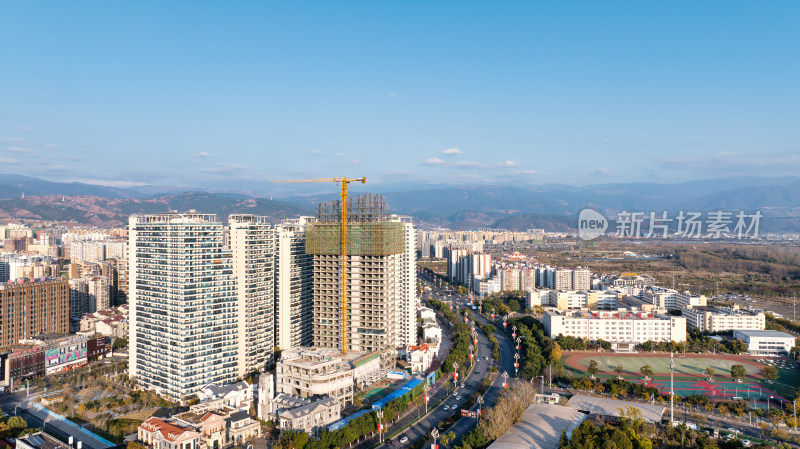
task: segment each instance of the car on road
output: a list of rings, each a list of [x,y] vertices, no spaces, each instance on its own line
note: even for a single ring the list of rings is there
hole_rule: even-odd
[[[456,410],[457,408],[457,404],[453,404],[451,408],[453,409],[451,410]]]
[[[445,405],[444,408],[445,411],[447,411],[451,408],[447,405]]]
[[[404,436],[401,437],[399,441],[400,441],[401,444],[405,444],[408,443],[408,437],[404,435]]]
[[[751,443],[751,441],[746,439],[744,440],[742,440],[742,445],[745,447],[750,447]]]
[[[733,428],[727,428],[727,432],[728,431],[732,433],[734,433],[737,431]]]
[[[457,393],[455,390],[452,395],[455,396],[457,395]]]

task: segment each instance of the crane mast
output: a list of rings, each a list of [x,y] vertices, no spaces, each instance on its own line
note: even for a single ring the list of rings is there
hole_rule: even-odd
[[[347,249],[348,245],[347,230],[347,211],[348,183],[355,182],[366,183],[366,177],[356,178],[337,177],[333,178],[299,179],[293,180],[274,180],[269,182],[276,183],[308,183],[331,182],[336,183],[341,185],[341,230],[340,271],[341,316],[340,320],[341,342],[341,351],[344,355],[347,351],[347,333],[345,325],[347,313]]]

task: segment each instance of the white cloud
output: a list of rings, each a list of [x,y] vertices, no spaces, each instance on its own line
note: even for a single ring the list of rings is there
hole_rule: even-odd
[[[453,164],[457,168],[465,169],[478,168],[485,168],[489,167],[485,164],[475,161],[460,161]]]
[[[432,158],[425,159],[422,163],[422,165],[440,165],[445,164],[443,160],[437,157],[430,157]]]
[[[53,144],[46,144],[44,147],[44,148],[49,149],[57,149],[58,147],[57,145]]]
[[[514,167],[519,165],[519,162],[516,161],[506,160],[499,164],[499,166],[504,167]]]
[[[310,154],[319,155],[323,154],[323,151],[319,150],[312,150]]]
[[[76,155],[68,155],[67,158],[68,159],[72,161],[82,161],[83,159]]]
[[[19,143],[24,142],[24,139],[17,137],[8,137],[6,138],[0,138],[0,143]]]
[[[696,155],[677,157],[664,160],[660,163],[663,169],[688,172],[707,175],[712,174],[717,177],[739,175],[765,176],[796,175],[800,167],[800,154],[789,152],[773,152],[765,151],[748,153],[721,152],[711,155]]]
[[[13,147],[6,147],[7,151],[15,152],[20,153],[25,153],[30,154],[37,153],[33,150],[28,148],[12,146]]]
[[[342,158],[346,156],[345,153],[338,153],[334,156],[339,157],[341,157]]]
[[[89,153],[93,151],[94,150],[87,148],[82,148],[79,150],[80,152]]]
[[[238,164],[231,164],[221,163],[223,164],[218,164],[214,167],[212,167],[200,170],[200,171],[204,173],[215,174],[230,174],[238,172],[246,172],[247,168],[246,166]]]
[[[348,165],[353,165],[360,164],[360,161],[356,159],[351,160],[344,163]]]
[[[121,188],[126,188],[131,187],[148,185],[147,183],[141,182],[127,181],[113,180],[91,179],[76,179],[69,182],[75,182],[87,184]]]
[[[455,155],[459,155],[463,154],[463,152],[457,148],[452,148],[450,149],[446,149],[441,152],[442,154],[450,156]]]
[[[16,164],[20,163],[20,161],[16,159],[10,158],[6,158],[0,157],[0,164]]]
[[[200,152],[196,154],[197,157],[202,158],[210,158],[211,156],[209,153],[205,152]]]
[[[64,165],[60,165],[54,164],[52,165],[48,165],[44,167],[44,170],[50,172],[59,172],[68,171],[71,169],[70,168]]]

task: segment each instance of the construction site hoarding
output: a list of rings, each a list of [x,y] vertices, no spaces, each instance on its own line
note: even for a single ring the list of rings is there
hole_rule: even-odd
[[[404,228],[401,222],[355,222],[347,224],[347,254],[353,256],[383,256],[404,253]],[[306,253],[316,255],[341,255],[341,223],[329,222],[327,223],[310,223],[306,225]]]

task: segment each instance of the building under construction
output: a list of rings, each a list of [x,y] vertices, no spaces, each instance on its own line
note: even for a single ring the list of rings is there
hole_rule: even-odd
[[[375,195],[363,195],[347,200],[347,235],[346,258],[341,258],[341,202],[333,201],[319,205],[318,222],[306,224],[306,252],[314,255],[314,345],[319,348],[341,349],[345,352],[360,352],[385,351],[406,344],[401,338],[401,316],[404,278],[402,262],[405,251],[404,224],[386,213],[383,197]],[[341,269],[343,262],[346,270],[346,304],[343,311],[341,288]],[[342,335],[345,335],[346,348],[342,348]],[[343,333],[341,323],[343,314],[345,318]]]

